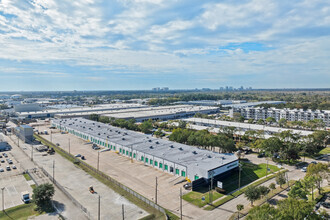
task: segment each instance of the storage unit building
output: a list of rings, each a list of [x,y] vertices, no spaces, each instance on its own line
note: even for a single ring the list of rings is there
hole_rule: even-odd
[[[81,118],[71,118],[69,119],[52,119],[52,125],[63,131],[73,134],[83,139],[113,150],[122,155],[142,162],[146,165],[151,166],[160,170],[177,176],[181,176],[187,178],[193,182],[202,179],[207,183],[211,177],[223,175],[234,169],[238,166],[238,158],[233,154],[229,154],[217,153],[178,143],[152,137],[152,136],[136,132]]]

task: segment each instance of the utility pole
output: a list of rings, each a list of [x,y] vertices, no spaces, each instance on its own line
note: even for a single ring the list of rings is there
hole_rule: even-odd
[[[69,155],[70,153],[70,138],[68,139],[69,141],[69,146],[68,144],[69,148]]]
[[[97,169],[99,172],[99,153],[101,152],[98,151],[97,165]]]
[[[180,219],[182,220],[182,188],[180,188]]]
[[[50,130],[50,137],[52,143],[52,130]]]
[[[157,191],[158,187],[158,183],[157,178],[156,176],[156,180],[155,193],[155,202],[157,205],[157,193],[158,189]]]
[[[55,160],[53,160],[53,183],[55,183]]]
[[[124,204],[122,204],[122,219],[124,220],[125,219],[124,212]]]
[[[239,166],[239,185],[238,190],[240,190],[241,182],[241,165],[240,162],[238,168]]]
[[[100,195],[98,195],[98,220],[100,220],[100,203],[101,199],[100,201]]]
[[[211,191],[210,195],[210,199],[208,200],[210,200],[210,204],[212,204],[213,200],[213,192],[212,194],[213,186],[213,178],[214,174],[212,170],[211,173],[211,186],[210,193]]]
[[[2,189],[1,187],[2,193],[2,210],[4,213],[4,191],[5,187],[3,187]]]
[[[33,145],[31,143],[31,161],[33,161]]]
[[[268,174],[268,158],[266,158],[267,163],[266,172],[266,178]]]

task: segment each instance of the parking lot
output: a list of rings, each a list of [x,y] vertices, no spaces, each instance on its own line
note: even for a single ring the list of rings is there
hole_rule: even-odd
[[[21,168],[19,164],[16,160],[12,155],[10,151],[3,151],[5,152],[0,152],[0,177],[1,179],[6,178],[10,176],[17,175],[20,173],[21,173]]]
[[[131,161],[129,158],[119,155],[113,151],[100,152],[99,159],[99,166],[100,170],[118,181],[151,200],[155,202],[155,194],[156,176],[158,179],[158,190],[157,203],[164,207],[179,215],[180,199],[180,188],[187,182],[180,182],[184,180],[184,177],[179,177],[166,173],[145,165],[141,162],[137,161]],[[49,129],[49,126],[39,126],[41,131],[47,130],[49,134],[51,130],[52,130],[52,134],[44,135],[40,135],[56,144],[67,151],[69,151],[69,141],[70,143],[70,153],[74,155],[79,154],[85,157],[85,161],[91,165],[97,167],[98,150],[93,150],[91,144],[70,134],[61,134],[58,130],[52,129]],[[187,217],[194,218],[193,216],[201,216],[207,214],[207,212],[201,209],[199,209],[188,203],[183,200],[183,204]],[[190,191],[183,190],[183,194]]]
[[[4,191],[4,205],[5,209],[19,205],[23,203],[21,199],[21,192],[28,191],[30,192],[30,198],[32,195],[32,189],[22,174],[11,175],[7,175],[5,178],[2,176],[3,172],[0,176],[0,188],[4,188],[3,193]],[[1,206],[0,207],[2,207],[2,198],[0,201]]]
[[[122,217],[122,205],[124,205],[125,213],[125,219],[138,219],[148,215],[148,213],[130,202],[126,199],[92,177],[58,154],[50,155],[45,152],[39,152],[35,149],[42,145],[33,145],[34,151],[33,156],[33,160],[37,162],[41,166],[52,176],[53,174],[53,162],[55,169],[54,168],[55,180],[61,184],[76,200],[88,210],[92,219],[97,218],[98,206],[98,198],[99,194],[101,198],[101,219],[118,219]],[[31,145],[21,143],[20,147],[25,151],[27,155],[31,155]],[[97,193],[94,194],[90,193],[88,189],[92,185]]]

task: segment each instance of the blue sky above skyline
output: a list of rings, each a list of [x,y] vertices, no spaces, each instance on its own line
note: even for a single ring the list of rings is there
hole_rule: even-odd
[[[254,0],[235,1],[231,0],[218,1],[174,0],[86,0],[82,1],[58,0],[0,0],[0,80],[2,84],[0,91],[29,90],[113,90],[151,89],[153,87],[170,87],[170,89],[217,88],[224,86],[266,88],[330,88],[330,2],[321,0],[294,0],[290,1]]]

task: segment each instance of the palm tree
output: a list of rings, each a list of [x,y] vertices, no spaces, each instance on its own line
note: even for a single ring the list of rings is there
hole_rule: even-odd
[[[239,204],[235,207],[237,207],[238,215],[238,220],[240,216],[240,211],[244,209],[244,205],[240,204]]]

